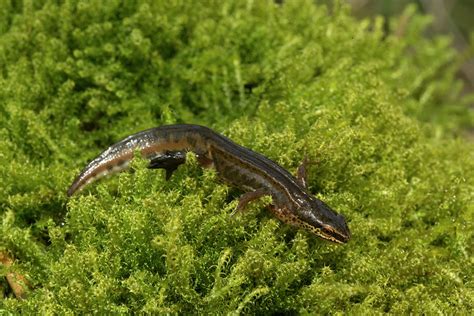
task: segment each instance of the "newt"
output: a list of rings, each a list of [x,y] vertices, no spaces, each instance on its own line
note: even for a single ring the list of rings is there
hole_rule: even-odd
[[[107,175],[119,172],[126,169],[133,157],[135,151],[139,150],[142,156],[149,160],[149,168],[154,169],[160,168],[165,169],[167,181],[178,167],[186,161],[186,152],[193,152],[201,166],[206,168],[215,167],[218,177],[226,182],[246,192],[239,199],[237,210],[243,210],[248,203],[264,196],[272,196],[272,202],[268,207],[273,214],[283,222],[309,231],[323,239],[338,243],[345,243],[349,240],[351,235],[344,216],[336,212],[321,200],[315,197],[308,191],[306,183],[306,158],[298,169],[296,177],[275,162],[264,156],[247,148],[237,144],[226,137],[204,126],[185,124],[164,126],[153,128],[131,135],[109,147],[89,163],[76,178],[67,192],[69,197],[90,183]]]

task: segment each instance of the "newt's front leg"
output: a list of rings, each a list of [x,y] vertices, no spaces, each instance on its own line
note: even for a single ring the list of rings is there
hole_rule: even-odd
[[[257,189],[257,190],[244,193],[239,199],[239,201],[238,205],[235,210],[231,213],[231,216],[233,216],[238,212],[243,211],[249,202],[256,200],[268,194],[265,189]]]
[[[299,166],[296,173],[296,178],[305,189],[307,186],[307,167],[309,163],[307,156],[305,155],[304,159],[303,160]]]

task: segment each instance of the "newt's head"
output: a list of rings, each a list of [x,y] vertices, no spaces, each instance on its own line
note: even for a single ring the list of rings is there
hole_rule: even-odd
[[[290,220],[292,224],[302,227],[323,239],[338,243],[346,243],[350,239],[351,235],[344,216],[334,211],[322,201],[312,196],[307,195],[304,200],[299,198],[300,206],[294,213],[295,217]]]

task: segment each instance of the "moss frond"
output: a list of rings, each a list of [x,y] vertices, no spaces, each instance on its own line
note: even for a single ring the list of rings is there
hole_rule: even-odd
[[[412,6],[395,19],[355,20],[341,1],[329,8],[310,1],[182,1],[178,2],[156,1],[40,1],[1,1],[0,6],[0,251],[8,251],[15,259],[13,266],[0,268],[2,278],[12,271],[23,274],[33,287],[26,300],[15,300],[5,281],[0,281],[0,309],[13,313],[69,314],[74,313],[122,314],[126,313],[215,314],[328,313],[463,314],[474,309],[473,275],[474,227],[474,145],[459,137],[464,128],[473,126],[474,116],[467,106],[473,96],[461,96],[462,83],[455,77],[460,60],[447,37],[425,38],[422,34],[432,18],[420,15]],[[313,162],[309,169],[309,190],[347,217],[353,237],[346,246],[331,245],[281,223],[264,210],[266,201],[253,202],[243,213],[231,217],[239,192],[220,182],[215,172],[200,169],[192,155],[166,182],[162,171],[148,170],[144,160],[134,158],[132,171],[93,185],[69,200],[64,192],[80,169],[107,146],[132,133],[155,126],[181,122],[204,124],[294,171],[305,155]]]

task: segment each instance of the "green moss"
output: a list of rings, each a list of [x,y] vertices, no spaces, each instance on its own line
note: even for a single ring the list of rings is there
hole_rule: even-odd
[[[343,4],[328,8],[305,1],[286,1],[282,6],[269,1],[181,1],[180,5],[161,1],[107,1],[29,1],[0,3],[0,214],[1,218],[0,251],[7,251],[18,260],[11,268],[25,275],[33,286],[27,300],[17,300],[7,291],[0,308],[16,313],[69,313],[74,312],[121,313],[144,312],[177,313],[273,313],[277,312],[318,313],[464,313],[474,308],[474,225],[473,190],[474,168],[473,145],[455,137],[474,121],[466,106],[473,96],[460,96],[462,84],[455,78],[459,59],[447,38],[426,39],[421,35],[429,20],[408,7],[403,16],[392,21],[355,21]],[[253,203],[245,213],[230,218],[239,192],[220,183],[212,171],[203,171],[192,161],[179,169],[168,182],[160,171],[146,170],[144,161],[134,161],[136,173],[126,173],[92,186],[79,196],[68,199],[64,193],[81,167],[105,147],[127,135],[149,127],[180,122],[204,124],[274,159],[293,172],[305,154],[315,163],[310,170],[310,190],[346,216],[354,237],[346,246],[331,245],[281,223],[265,211],[264,202]]]

